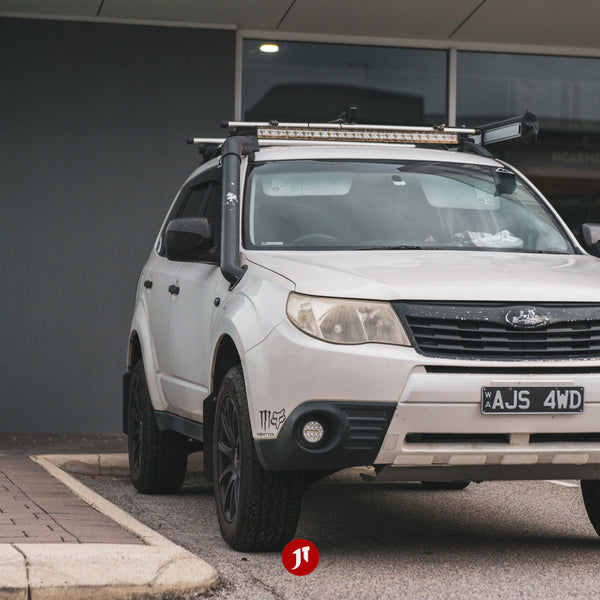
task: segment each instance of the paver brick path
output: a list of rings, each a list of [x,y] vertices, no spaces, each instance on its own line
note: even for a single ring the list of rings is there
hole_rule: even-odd
[[[119,434],[26,434],[0,433],[0,452],[21,453],[29,455],[52,453],[68,454],[109,453],[127,452],[127,439],[125,435]]]
[[[124,436],[45,435],[13,434],[0,433],[0,543],[86,543],[141,544],[140,540],[88,505],[29,458],[29,454],[58,453],[85,453],[124,452]]]

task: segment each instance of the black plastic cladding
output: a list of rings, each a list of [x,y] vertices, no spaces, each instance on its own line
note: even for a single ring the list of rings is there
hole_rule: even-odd
[[[349,467],[369,465],[373,463],[380,449],[396,407],[396,403],[382,403],[310,401],[299,406],[289,415],[276,439],[259,439],[255,441],[258,456],[265,470],[336,470]],[[325,422],[328,436],[321,445],[310,447],[299,440],[299,427],[314,417]]]

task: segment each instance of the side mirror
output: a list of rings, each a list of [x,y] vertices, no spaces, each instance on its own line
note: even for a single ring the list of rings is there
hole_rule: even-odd
[[[184,218],[172,220],[167,227],[165,237],[165,247],[166,257],[170,260],[184,262],[204,261],[217,263],[219,258],[217,251],[212,242],[212,228],[207,218]]]
[[[600,224],[594,223],[588,223],[581,226],[581,232],[585,248],[587,249],[589,253],[600,257]]]

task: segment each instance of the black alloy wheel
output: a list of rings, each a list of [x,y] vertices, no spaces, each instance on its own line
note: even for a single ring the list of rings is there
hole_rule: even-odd
[[[223,401],[223,405],[219,415],[217,446],[217,465],[219,502],[223,510],[223,515],[228,523],[232,522],[236,515],[239,503],[241,470],[240,449],[241,442],[238,411],[231,396],[226,396]]]

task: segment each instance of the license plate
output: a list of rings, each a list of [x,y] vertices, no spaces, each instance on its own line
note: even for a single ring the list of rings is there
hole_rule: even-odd
[[[535,414],[583,414],[584,400],[584,387],[518,387],[483,387],[481,397],[481,409],[483,414],[518,414],[522,413]]]

